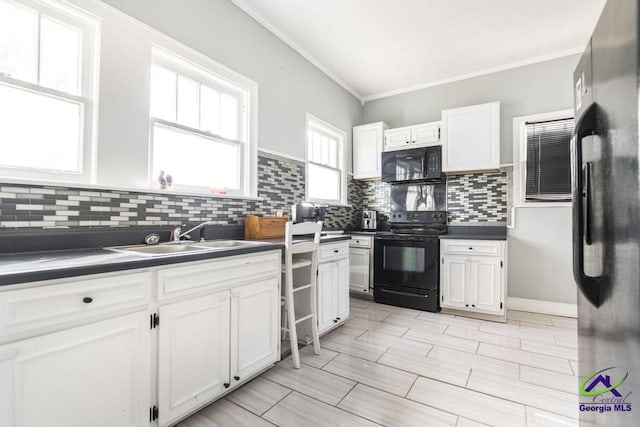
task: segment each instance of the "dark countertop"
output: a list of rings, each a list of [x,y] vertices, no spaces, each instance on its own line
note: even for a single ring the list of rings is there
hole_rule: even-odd
[[[92,248],[13,253],[3,254],[0,258],[0,286],[102,273],[152,267],[254,253],[284,248],[284,239],[274,239],[265,241],[260,245],[194,253],[169,254],[161,256],[148,256],[131,253],[118,252],[100,248]],[[321,244],[352,239],[349,235],[331,235],[321,237]]]
[[[449,226],[447,234],[441,235],[438,237],[441,239],[458,239],[481,240],[507,240],[507,230],[506,226]]]
[[[374,235],[378,232],[376,231],[371,231],[357,230],[354,230],[350,231],[345,231],[345,233],[347,233],[351,235],[367,235],[376,236]]]
[[[22,283],[71,277],[175,264],[179,263],[204,260],[281,249],[284,245],[276,243],[193,253],[184,253],[159,256],[148,256],[131,253],[116,252],[103,248],[18,253],[10,254],[3,254],[0,260],[0,286]]]

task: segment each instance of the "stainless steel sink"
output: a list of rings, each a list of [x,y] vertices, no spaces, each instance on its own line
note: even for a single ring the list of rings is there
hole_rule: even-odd
[[[195,253],[238,248],[268,244],[265,242],[260,242],[237,240],[211,240],[202,242],[185,242],[175,243],[171,242],[155,245],[139,245],[111,247],[105,249],[118,252],[131,253],[147,256],[154,256],[154,257],[166,255],[191,254]]]
[[[209,241],[199,242],[195,242],[192,244],[193,246],[210,248],[211,249],[231,248],[242,247],[246,247],[262,245],[267,244],[266,242],[260,242],[240,240],[211,240]]]
[[[205,252],[209,249],[202,247],[197,247],[192,244],[161,244],[159,245],[141,245],[129,246],[111,247],[106,249],[118,252],[123,252],[132,253],[149,256],[157,256]]]

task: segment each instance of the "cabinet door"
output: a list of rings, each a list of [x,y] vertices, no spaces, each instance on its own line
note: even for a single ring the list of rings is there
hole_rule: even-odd
[[[384,132],[386,125],[382,122],[353,127],[353,179],[368,179],[381,177],[381,153],[383,148]]]
[[[411,133],[409,128],[399,128],[397,129],[392,129],[385,131],[384,136],[384,150],[386,151],[390,150],[408,148],[411,140]]]
[[[432,145],[438,143],[440,139],[440,127],[439,123],[430,123],[411,127],[411,140],[412,144],[421,145]]]
[[[328,262],[319,265],[318,269],[317,292],[318,296],[317,301],[318,306],[317,309],[319,332],[321,333],[334,325],[337,314],[337,302],[338,268],[336,262]]]
[[[159,421],[160,426],[167,425],[188,412],[225,391],[224,383],[229,383],[230,291],[218,293],[160,307],[160,318],[158,352],[158,405],[161,409]]]
[[[469,262],[467,257],[461,256],[452,256],[448,255],[443,257],[444,261],[441,272],[441,306],[453,308],[465,308],[467,297],[467,291],[469,279]]]
[[[504,311],[500,306],[502,299],[502,286],[501,259],[498,257],[475,257],[471,259],[472,267],[472,272],[473,294],[469,300],[475,307],[475,309],[480,310],[498,313],[502,313]]]
[[[111,427],[122,426],[149,426],[150,390],[150,338],[149,313],[145,311],[0,346],[0,425],[28,427],[55,426],[76,427],[97,426]]]
[[[279,278],[269,278],[253,284],[244,286],[231,290],[231,384],[241,381],[271,364],[276,362],[278,357],[279,325],[280,308],[279,301]]]
[[[500,165],[500,102],[472,106],[442,111],[443,171],[452,172],[498,169]]]
[[[370,266],[370,249],[350,248],[349,255],[350,272],[349,275],[349,287],[351,291],[369,294]]]
[[[344,322],[349,317],[349,277],[350,271],[349,264],[350,264],[348,259],[343,259],[335,263],[337,264],[337,284],[336,288],[337,294],[337,299],[336,318],[339,323]]]

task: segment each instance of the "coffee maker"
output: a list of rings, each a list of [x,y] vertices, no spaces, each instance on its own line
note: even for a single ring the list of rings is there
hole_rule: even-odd
[[[374,231],[378,228],[379,216],[378,211],[372,210],[363,210],[362,214],[361,225],[361,229],[365,230]]]

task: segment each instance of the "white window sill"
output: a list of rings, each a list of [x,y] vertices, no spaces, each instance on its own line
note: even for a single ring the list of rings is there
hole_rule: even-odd
[[[573,203],[569,202],[531,202],[529,203],[521,203],[513,205],[516,208],[550,208],[567,207],[571,207]]]

